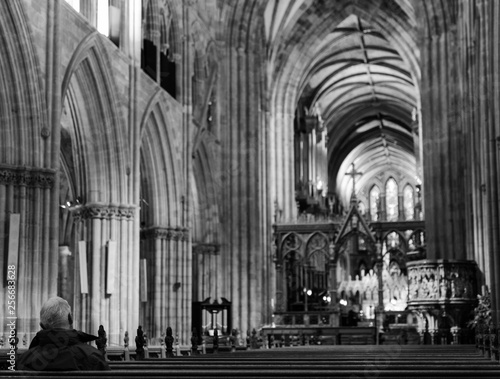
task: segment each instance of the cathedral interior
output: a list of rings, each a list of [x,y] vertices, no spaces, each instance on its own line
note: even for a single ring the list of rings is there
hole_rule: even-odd
[[[0,0],[0,241],[2,321],[0,334],[7,335],[6,307],[14,292],[18,334],[30,340],[39,329],[39,308],[50,296],[62,296],[72,305],[75,328],[94,333],[103,324],[111,345],[122,345],[123,335],[142,326],[153,345],[157,343],[168,326],[186,344],[194,327],[202,333],[279,329],[308,330],[346,327],[413,330],[421,336],[444,331],[448,342],[466,335],[480,297],[490,296],[489,323],[500,324],[500,85],[500,33],[496,24],[500,14],[500,2],[488,0]]]

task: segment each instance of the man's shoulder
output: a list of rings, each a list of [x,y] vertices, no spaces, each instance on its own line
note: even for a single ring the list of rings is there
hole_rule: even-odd
[[[85,343],[78,343],[70,347],[70,349],[76,358],[82,362],[86,362],[83,364],[88,367],[84,369],[99,370],[108,370],[109,366],[107,362],[103,353],[99,350],[94,347],[89,345]]]

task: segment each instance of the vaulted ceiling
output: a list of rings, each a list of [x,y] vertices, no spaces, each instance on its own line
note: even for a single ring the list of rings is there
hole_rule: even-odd
[[[282,70],[286,65],[287,51],[300,50],[300,60],[290,64],[301,66],[300,80],[294,100],[311,111],[319,112],[328,131],[328,174],[329,188],[333,188],[344,200],[348,199],[352,188],[352,179],[345,175],[352,163],[364,174],[357,181],[357,188],[361,188],[375,176],[391,170],[404,176],[420,180],[417,167],[419,90],[418,52],[413,32],[416,27],[415,12],[410,1],[404,0],[369,1],[365,2],[292,0],[288,1],[270,0],[266,9],[266,30],[269,43],[269,59],[275,70]]]

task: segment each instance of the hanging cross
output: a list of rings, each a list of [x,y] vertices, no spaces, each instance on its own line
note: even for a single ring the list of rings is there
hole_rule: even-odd
[[[362,172],[358,172],[355,170],[355,166],[353,162],[352,164],[352,171],[345,174],[346,175],[352,176],[353,184],[353,189],[352,193],[355,194],[355,179],[357,175],[361,176],[362,174]]]

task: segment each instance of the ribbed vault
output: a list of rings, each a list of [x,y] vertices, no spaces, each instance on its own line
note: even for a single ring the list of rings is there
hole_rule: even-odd
[[[348,1],[322,2],[294,1],[286,2],[269,2],[265,15],[267,37],[270,41],[268,54],[271,64],[269,76],[275,109],[293,113],[298,106],[305,114],[317,116],[328,132],[328,188],[347,202],[352,190],[352,180],[344,175],[352,162],[363,175],[357,190],[379,173],[390,169],[415,179],[418,175],[415,144],[418,127],[419,92],[418,85],[420,74],[418,66],[419,56],[415,35],[416,27],[415,11],[409,1],[389,1],[357,2]]]

